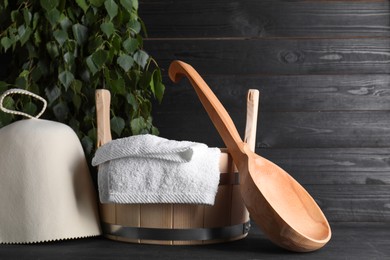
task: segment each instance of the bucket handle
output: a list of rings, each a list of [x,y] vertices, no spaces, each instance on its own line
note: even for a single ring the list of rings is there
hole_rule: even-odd
[[[111,98],[110,91],[106,89],[97,89],[95,93],[96,104],[97,118],[97,148],[108,142],[112,140],[111,134],[110,123],[110,102]],[[252,151],[255,151],[255,147],[256,133],[258,114],[259,100],[259,90],[255,89],[249,89],[247,95],[247,103],[246,120],[245,135],[244,140],[249,146]]]
[[[245,131],[244,142],[248,144],[251,151],[255,152],[256,137],[257,127],[258,114],[259,100],[260,91],[256,89],[249,89],[247,95],[247,101],[246,122]]]
[[[104,144],[107,143],[112,140],[110,124],[110,107],[111,95],[109,90],[105,89],[98,89],[95,93],[96,106],[97,122],[97,148],[98,148]]]
[[[3,112],[16,115],[20,115],[29,118],[38,118],[43,114],[46,109],[47,105],[47,101],[43,98],[29,91],[21,89],[15,88],[7,90],[0,96],[0,108]],[[39,100],[43,102],[43,106],[40,112],[35,116],[31,115],[21,111],[11,110],[4,107],[3,104],[5,97],[6,97],[13,94],[17,94],[30,96]]]

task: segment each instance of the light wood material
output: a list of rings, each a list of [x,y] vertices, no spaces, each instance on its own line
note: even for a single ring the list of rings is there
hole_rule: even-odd
[[[141,205],[139,204],[101,204],[102,206],[105,205],[110,205],[115,207],[115,212],[114,210],[115,218],[115,223],[112,224],[119,224],[119,223],[124,226],[139,227],[141,227]],[[118,236],[117,237],[116,235],[115,240],[117,240],[125,242],[140,243],[140,239],[131,239]]]
[[[249,89],[247,96],[247,112],[246,123],[244,140],[248,145],[251,151],[255,152],[256,137],[258,116],[259,98],[259,91],[255,89]],[[232,204],[231,213],[231,223],[241,223],[247,219],[249,219],[249,213],[246,209],[245,205],[241,196],[240,186],[236,185],[237,186],[232,187],[232,197],[231,206]],[[237,213],[245,212],[245,214],[237,214]],[[235,169],[237,167],[233,164]]]
[[[322,247],[330,240],[331,232],[328,221],[314,200],[305,189],[281,168],[251,151],[248,145],[242,141],[233,122],[223,106],[205,82],[192,66],[180,61],[173,61],[169,68],[169,76],[175,82],[179,82],[185,75],[189,79],[208,114],[222,138],[240,172],[240,187],[242,196],[251,216],[262,229],[269,239],[278,245],[289,250],[301,252],[313,251]]]
[[[247,114],[245,132],[244,142],[248,144],[250,150],[254,152],[255,150],[256,142],[257,120],[258,116],[259,96],[259,91],[255,89],[251,89],[248,91],[247,98]]]
[[[140,227],[157,228],[162,228],[173,229],[173,204],[140,204]],[[172,245],[172,241],[149,240],[143,239],[139,243],[151,244]],[[133,204],[124,204],[127,206]],[[124,222],[119,224],[124,225]]]
[[[178,204],[100,204],[100,208],[101,218],[103,222],[127,227],[150,228],[179,229],[216,228],[231,226],[245,223],[249,221],[249,214],[242,200],[238,185],[233,183],[221,184],[218,189],[214,206]],[[96,100],[98,135],[97,148],[111,140],[110,123],[110,91],[101,89],[96,91]],[[131,239],[123,237],[104,234],[107,238],[125,242],[168,245],[190,245],[211,244],[241,239],[245,237],[247,233],[241,235],[224,239],[202,240],[187,240],[183,241],[177,240],[159,240]],[[247,107],[247,124],[245,134],[245,140],[251,143],[252,150],[254,147],[256,132],[258,101],[258,90],[251,90],[248,92]],[[226,149],[222,147],[220,161],[220,173],[230,180],[234,180],[235,176],[236,168],[230,155]]]
[[[100,90],[96,90],[95,97],[96,102],[97,124],[97,147],[99,147],[108,142],[112,140],[111,132],[110,127],[110,102],[111,96],[109,91],[105,89],[98,89]]]
[[[95,92],[96,107],[97,117],[97,148],[108,142],[112,140],[110,128],[110,102],[111,96],[109,91],[104,89],[100,89]],[[106,223],[116,224],[117,220],[116,219],[116,204],[103,204],[99,203],[100,216]],[[117,239],[117,236],[109,236],[110,239]]]
[[[204,228],[204,223],[205,205],[180,204],[174,204],[173,207],[173,229],[194,228]],[[200,240],[183,241],[176,240],[171,243],[175,245],[197,245],[204,244],[202,240],[198,241]]]

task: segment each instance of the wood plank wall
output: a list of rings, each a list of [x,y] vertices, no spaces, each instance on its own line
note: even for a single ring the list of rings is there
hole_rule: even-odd
[[[197,0],[145,0],[140,2],[140,13],[148,30],[149,38],[145,42],[145,49],[150,52],[166,71],[171,60],[180,59],[193,65],[204,77],[231,115],[242,134],[245,123],[245,94],[250,87],[261,90],[261,100],[256,151],[283,167],[310,192],[322,208],[330,221],[363,222],[390,221],[390,14],[389,1],[349,0],[343,1],[305,0]],[[199,102],[191,86],[186,81],[174,86],[165,76],[166,95],[162,104],[154,107],[154,119],[163,137],[204,142],[212,146],[224,146]]]

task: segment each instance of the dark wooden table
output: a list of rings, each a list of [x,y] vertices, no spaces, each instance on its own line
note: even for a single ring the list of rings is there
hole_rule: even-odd
[[[222,244],[199,246],[163,246],[131,244],[113,241],[100,237],[55,242],[39,244],[21,245],[0,245],[0,259],[43,259],[57,260],[66,259],[179,259],[235,259],[330,259],[334,260],[343,259],[363,260],[384,259],[390,259],[390,223],[331,223],[333,236],[330,242],[323,248],[315,252],[307,253],[294,253],[278,248],[268,241],[256,227],[252,227],[249,235],[243,240]]]

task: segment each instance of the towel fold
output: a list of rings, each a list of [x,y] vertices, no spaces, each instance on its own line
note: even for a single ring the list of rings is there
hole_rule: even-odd
[[[93,166],[99,165],[98,182],[100,199],[102,203],[188,203],[213,205],[218,188],[219,180],[219,166],[220,152],[219,148],[209,148],[204,144],[186,141],[175,141],[151,135],[138,135],[114,140],[100,147],[97,151],[92,161]]]

